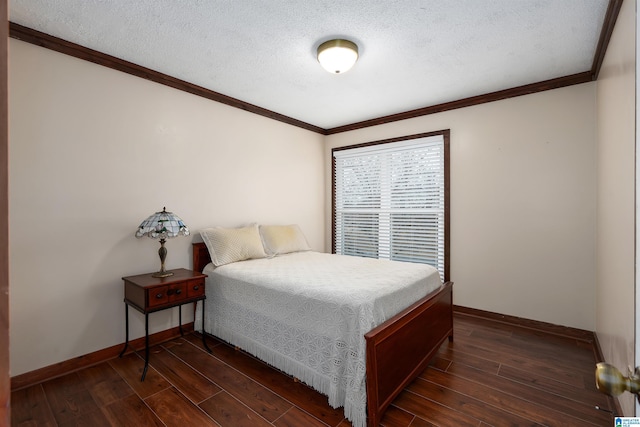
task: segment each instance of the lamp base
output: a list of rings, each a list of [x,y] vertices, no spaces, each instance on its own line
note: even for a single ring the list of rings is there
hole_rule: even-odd
[[[158,278],[162,278],[167,277],[174,275],[174,273],[170,271],[159,271],[157,272],[152,274],[152,277]]]
[[[158,278],[162,278],[171,276],[175,273],[165,270],[165,261],[167,253],[167,250],[164,245],[166,241],[163,237],[160,240],[160,247],[158,251],[161,263],[161,269],[157,272],[152,274],[152,277]]]

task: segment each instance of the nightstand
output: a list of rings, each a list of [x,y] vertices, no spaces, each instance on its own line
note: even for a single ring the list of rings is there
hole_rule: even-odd
[[[183,335],[182,326],[181,305],[202,300],[202,336],[203,344],[209,353],[212,353],[206,342],[204,329],[205,319],[205,281],[206,275],[185,269],[170,270],[175,274],[162,278],[153,277],[153,273],[124,277],[124,294],[126,325],[126,340],[125,345],[119,357],[123,356],[128,346],[129,338],[129,305],[145,315],[145,364],[141,379],[143,382],[147,372],[149,361],[149,336],[148,319],[150,313],[178,306],[179,310],[179,326],[180,334]]]

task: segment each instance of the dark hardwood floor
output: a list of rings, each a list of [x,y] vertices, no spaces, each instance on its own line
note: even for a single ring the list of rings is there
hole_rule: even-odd
[[[12,426],[18,426],[217,426],[350,426],[339,409],[330,408],[325,397],[247,355],[212,338],[208,340],[213,356],[203,350],[200,335],[192,334],[152,348],[149,371],[144,382],[139,382],[144,363],[139,354],[133,353],[54,379],[12,393]],[[399,395],[385,415],[382,424],[387,427],[462,426],[613,426],[613,401],[596,390],[594,381],[595,355],[592,343],[579,339],[556,335],[456,312],[454,320],[454,343],[445,342],[429,367]]]

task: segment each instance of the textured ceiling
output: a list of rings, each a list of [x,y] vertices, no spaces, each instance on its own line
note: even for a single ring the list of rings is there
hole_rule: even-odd
[[[10,0],[10,21],[143,66],[322,128],[330,128],[591,70],[608,3],[605,0],[210,0]],[[350,39],[359,45],[360,57],[354,68],[345,74],[334,75],[324,71],[316,61],[315,50],[320,43],[335,37]]]

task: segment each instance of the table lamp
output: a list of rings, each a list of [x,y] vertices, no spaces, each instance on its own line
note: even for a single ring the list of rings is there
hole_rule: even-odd
[[[165,207],[161,212],[157,212],[150,216],[141,223],[134,235],[138,238],[145,236],[155,239],[160,239],[160,248],[158,252],[161,263],[160,271],[153,274],[153,277],[167,277],[173,275],[173,272],[165,271],[165,262],[167,251],[164,245],[167,239],[182,235],[186,236],[190,234],[188,227],[184,223],[181,218],[171,212],[167,212]]]

